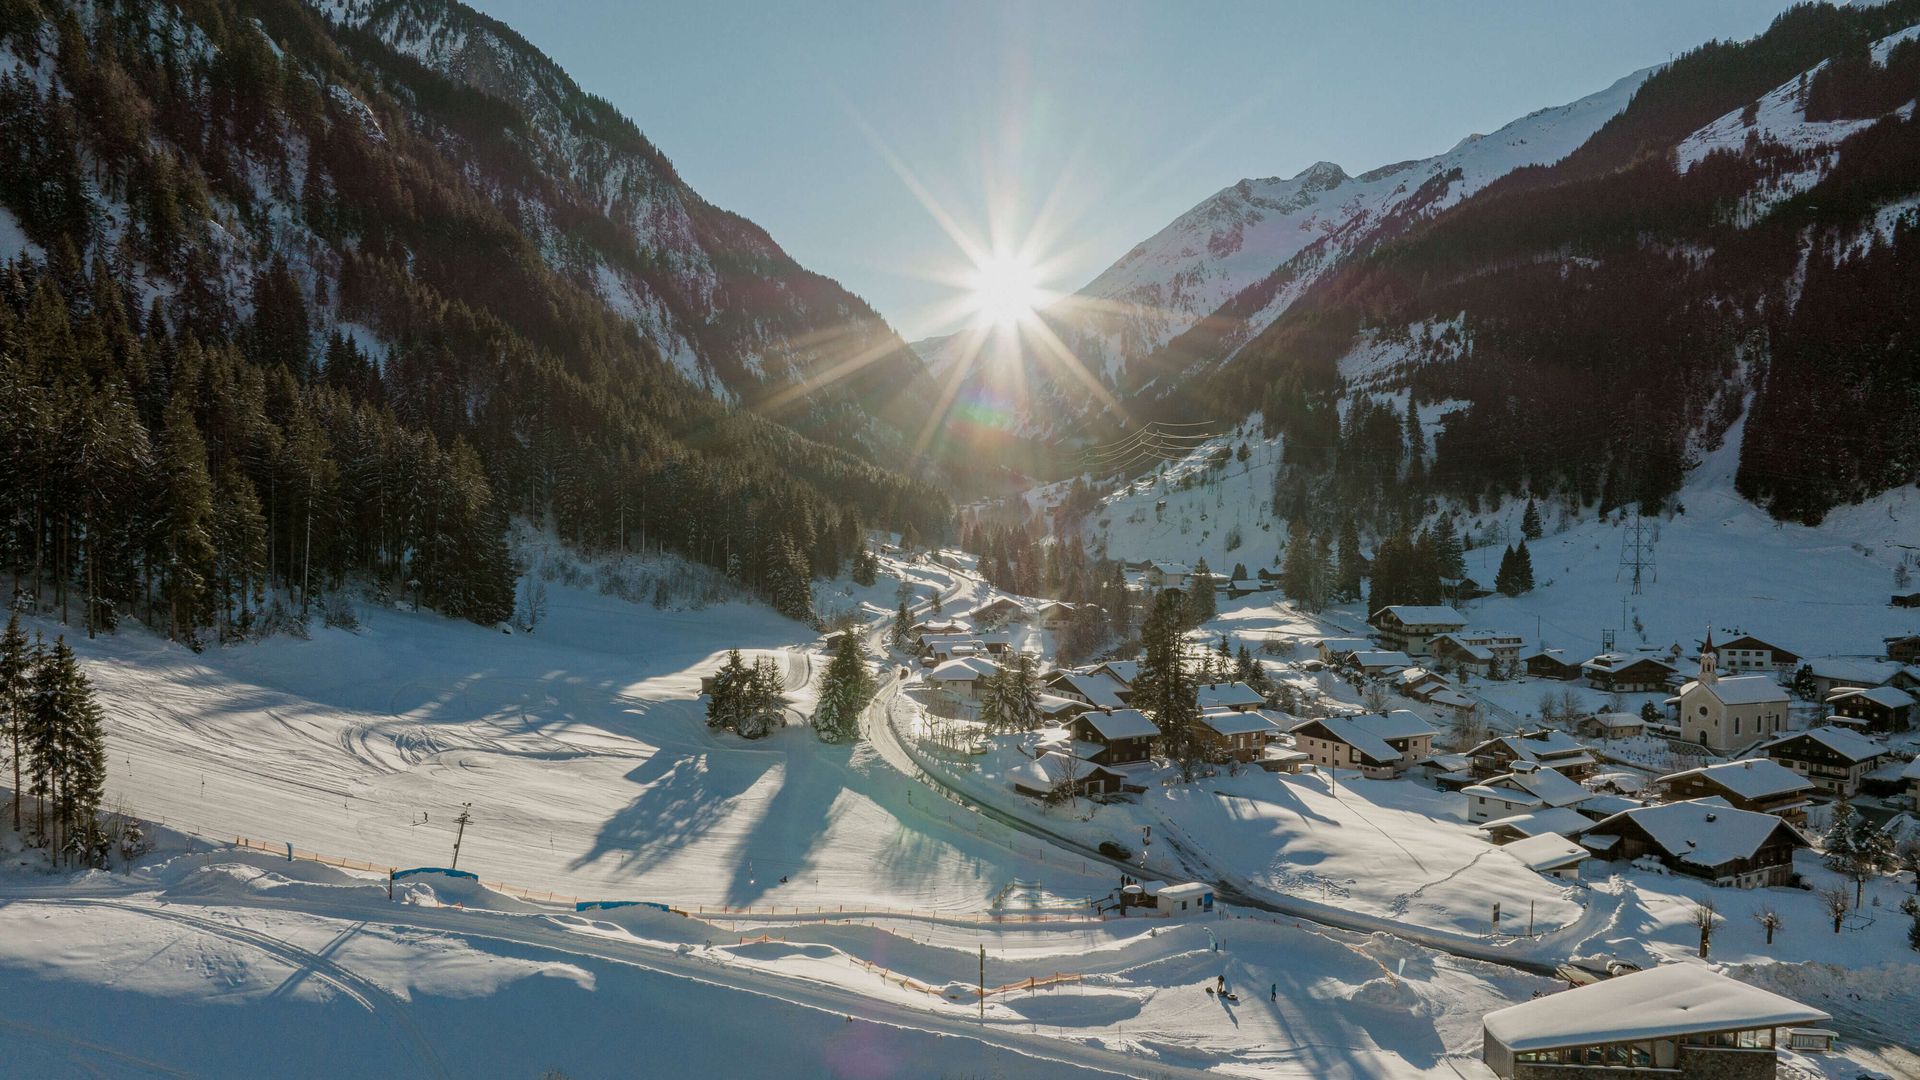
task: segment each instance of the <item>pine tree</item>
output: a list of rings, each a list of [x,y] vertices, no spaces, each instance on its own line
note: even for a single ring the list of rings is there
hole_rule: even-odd
[[[11,613],[4,634],[0,634],[0,736],[8,750],[12,768],[12,826],[17,832],[21,823],[22,772],[29,720],[33,666],[33,655],[16,613]]]
[[[843,633],[827,668],[813,722],[817,736],[824,741],[835,743],[852,741],[858,737],[860,718],[875,691],[874,678],[862,653],[857,636]]]
[[[1350,601],[1360,598],[1366,570],[1365,559],[1361,552],[1357,526],[1352,517],[1347,517],[1342,523],[1336,548],[1337,566],[1334,575],[1335,584],[1334,593],[1341,601]]]
[[[1522,537],[1527,540],[1539,540],[1543,535],[1542,522],[1535,501],[1529,497],[1524,510],[1522,524]]]
[[[906,600],[901,599],[889,632],[889,641],[894,648],[904,650],[913,642],[912,628],[914,621]]]
[[[38,659],[31,683],[30,745],[33,764],[33,793],[41,800],[42,836],[62,863],[76,856],[89,863],[96,860],[97,815],[105,783],[105,750],[100,709],[93,699],[91,687],[62,636]]]
[[[744,738],[755,739],[763,737],[784,723],[784,711],[786,704],[783,679],[778,661],[770,657],[760,657],[754,663],[739,703],[735,731]]]
[[[161,491],[160,524],[162,549],[161,586],[167,604],[169,637],[198,649],[197,628],[211,622],[215,555],[210,532],[213,513],[211,483],[207,473],[205,447],[185,394],[177,394],[167,407],[160,449]]]
[[[260,603],[266,570],[267,524],[254,486],[237,465],[230,463],[216,478],[213,494],[213,514],[211,535],[216,558],[221,610],[228,626],[243,631],[250,622],[250,604]],[[233,615],[236,599],[239,606],[239,617]]]
[[[1205,559],[1201,558],[1197,563],[1191,575],[1191,584],[1187,594],[1186,625],[1197,628],[1213,618],[1217,612],[1217,597],[1212,573]]]
[[[782,534],[770,554],[768,568],[768,592],[775,610],[789,618],[810,624],[815,621],[808,569],[798,547],[791,536]]]
[[[1130,704],[1144,713],[1160,728],[1162,751],[1179,763],[1184,780],[1192,780],[1200,762],[1200,747],[1194,729],[1198,722],[1197,687],[1191,674],[1185,670],[1182,651],[1184,609],[1179,590],[1166,590],[1158,596],[1142,627],[1144,654]]]
[[[1519,593],[1531,592],[1535,586],[1535,582],[1529,549],[1524,541],[1515,548],[1515,572]]]
[[[730,649],[726,661],[714,676],[707,706],[707,724],[713,728],[735,731],[739,729],[744,705],[751,691],[752,670],[746,665],[738,649]]]
[[[1002,705],[1006,729],[1014,731],[1028,731],[1040,727],[1040,681],[1031,656],[1022,652],[1013,665],[1003,671]]]

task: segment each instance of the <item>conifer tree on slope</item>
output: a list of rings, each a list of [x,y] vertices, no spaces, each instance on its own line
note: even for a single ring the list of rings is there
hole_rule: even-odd
[[[1522,525],[1522,537],[1527,540],[1539,540],[1543,535],[1541,518],[1535,500],[1529,498],[1524,510]]]
[[[875,684],[855,634],[843,634],[828,665],[814,719],[816,733],[824,742],[850,742],[858,737],[860,716],[873,695]]]
[[[1003,672],[1004,683],[1002,688],[1004,717],[1007,728],[1013,731],[1027,731],[1040,727],[1039,693],[1040,685],[1032,657],[1022,652],[1014,664]]]
[[[100,710],[70,648],[62,637],[38,659],[32,679],[29,726],[34,792],[42,801],[42,833],[61,862],[76,856],[89,863],[96,857],[97,817],[105,780],[105,750]]]
[[[1160,729],[1162,751],[1179,763],[1184,780],[1192,780],[1201,759],[1194,729],[1198,722],[1197,687],[1191,674],[1185,670],[1181,653],[1183,633],[1184,599],[1179,589],[1160,592],[1142,626],[1143,659],[1130,703],[1151,718]]]
[[[978,699],[975,714],[988,734],[999,734],[1009,730],[1007,700],[1008,679],[1012,671],[1008,668],[999,668],[979,680]]]
[[[753,739],[764,737],[774,728],[783,725],[783,710],[785,706],[784,683],[779,663],[771,657],[760,657],[754,663],[738,705],[738,716],[735,730],[744,738]]]
[[[707,722],[710,727],[731,730],[738,730],[743,704],[750,689],[752,671],[744,662],[738,649],[730,649],[727,660],[715,675],[707,707]]]
[[[902,598],[889,632],[889,641],[895,649],[905,649],[912,640],[913,619],[906,600]]]
[[[1187,622],[1189,626],[1197,627],[1212,619],[1217,612],[1217,600],[1212,573],[1203,556],[1197,563],[1191,577],[1192,584],[1187,597]]]
[[[32,670],[32,653],[16,612],[10,615],[4,634],[0,634],[0,739],[4,739],[12,770],[12,826],[17,832],[21,823],[22,772],[28,721]]]
[[[197,628],[210,622],[213,608],[211,584],[214,576],[214,552],[210,532],[213,513],[211,483],[207,473],[205,446],[184,393],[176,394],[167,407],[159,457],[162,485],[160,525],[163,551],[161,586],[168,608],[168,637],[199,650]]]

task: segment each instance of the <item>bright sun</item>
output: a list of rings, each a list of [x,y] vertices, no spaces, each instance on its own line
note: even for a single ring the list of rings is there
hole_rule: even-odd
[[[1010,329],[1030,320],[1045,298],[1033,267],[1019,258],[993,254],[979,260],[967,280],[971,306],[978,319],[997,328]]]

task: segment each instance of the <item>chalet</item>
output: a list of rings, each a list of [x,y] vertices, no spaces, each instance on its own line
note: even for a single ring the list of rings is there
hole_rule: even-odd
[[[1215,589],[1229,599],[1237,599],[1267,590],[1261,580],[1248,578],[1232,579],[1224,578],[1215,578]]]
[[[1468,750],[1473,776],[1482,779],[1511,772],[1519,765],[1536,766],[1555,770],[1575,780],[1581,779],[1595,770],[1596,760],[1588,748],[1562,731],[1541,729],[1491,738]]]
[[[1717,657],[1710,633],[1700,659],[1699,678],[1685,683],[1671,703],[1677,704],[1682,738],[1721,754],[1734,753],[1785,730],[1789,703],[1787,692],[1770,675],[1718,676]]]
[[[1560,807],[1543,809],[1503,818],[1496,818],[1478,826],[1495,846],[1503,846],[1521,839],[1550,834],[1571,838],[1578,836],[1594,823],[1571,808]]]
[[[1472,577],[1468,576],[1459,578],[1440,578],[1441,591],[1456,604],[1492,596],[1494,591]]]
[[[1676,671],[1671,664],[1656,657],[1614,653],[1602,653],[1581,664],[1582,672],[1590,686],[1613,693],[1657,692],[1667,690]]]
[[[1372,714],[1306,720],[1292,728],[1296,749],[1308,754],[1308,760],[1325,768],[1356,768],[1369,778],[1395,778],[1430,754],[1436,731],[1424,720],[1408,710],[1394,710],[1384,716]]]
[[[1436,635],[1429,641],[1429,652],[1436,662],[1487,676],[1496,666],[1503,673],[1517,670],[1523,641],[1522,637],[1483,630],[1469,630]]]
[[[1500,850],[1540,874],[1564,881],[1578,881],[1580,874],[1580,866],[1592,855],[1579,845],[1557,834],[1545,833],[1517,840],[1501,846]]]
[[[1259,708],[1265,704],[1264,696],[1243,682],[1229,682],[1214,684],[1203,684],[1197,688],[1196,695],[1199,708],[1203,711],[1231,711],[1244,712]]]
[[[1060,671],[1047,678],[1043,684],[1048,693],[1079,701],[1095,708],[1124,708],[1127,688],[1116,679],[1096,671],[1091,673],[1067,671]]]
[[[1807,661],[1804,667],[1808,672],[1814,692],[1822,701],[1837,688],[1868,688],[1892,683],[1902,670],[1902,665],[1889,661],[1883,661],[1831,658],[1818,658]]]
[[[1790,884],[1793,877],[1792,858],[1795,849],[1810,846],[1799,830],[1777,816],[1737,809],[1716,800],[1694,800],[1637,808],[1614,815],[1587,828],[1581,840],[1591,850],[1604,848],[1609,858],[1629,861],[1650,855],[1674,873],[1701,878],[1717,885],[1747,888]]]
[[[1595,793],[1569,808],[1580,816],[1591,821],[1600,821],[1619,813],[1649,805],[1647,801],[1619,794],[1605,793]]]
[[[1585,735],[1606,740],[1630,738],[1645,732],[1645,721],[1637,714],[1621,712],[1602,712],[1582,719],[1578,723],[1579,730]]]
[[[1428,642],[1437,635],[1465,630],[1466,619],[1449,606],[1425,605],[1396,605],[1383,608],[1373,613],[1367,621],[1378,633],[1381,644],[1388,649],[1424,656],[1428,654]]]
[[[1815,789],[1813,784],[1801,775],[1772,759],[1763,757],[1729,762],[1687,770],[1663,777],[1656,781],[1670,801],[1680,801],[1718,797],[1734,808],[1779,816],[1797,825],[1805,822],[1808,797]]]
[[[1321,639],[1315,643],[1316,655],[1326,664],[1338,664],[1346,662],[1354,653],[1371,650],[1374,644],[1370,639],[1357,637],[1332,637]]]
[[[1570,807],[1591,797],[1591,793],[1575,781],[1553,770],[1523,763],[1516,771],[1491,778],[1463,789],[1469,822],[1477,823],[1544,809]]]
[[[1740,635],[1715,648],[1719,661],[1719,669],[1728,673],[1758,673],[1790,677],[1800,664],[1801,656],[1750,635]],[[1705,647],[1713,647],[1710,640]]]
[[[986,680],[998,674],[1000,667],[984,657],[962,656],[940,664],[925,674],[925,682],[936,694],[943,694],[960,701],[978,701]]]
[[[1034,621],[1044,630],[1059,632],[1065,630],[1070,624],[1078,606],[1058,600],[1042,604],[1034,614]]]
[[[917,651],[924,657],[939,662],[962,656],[1003,656],[1012,652],[1012,637],[1003,633],[987,633],[961,632],[949,634],[922,634],[916,640]]]
[[[1821,791],[1846,799],[1858,794],[1861,780],[1887,752],[1886,746],[1854,731],[1831,724],[1806,731],[1781,735],[1761,747],[1758,752],[1805,777]]]
[[[1079,759],[1061,752],[1050,751],[1008,770],[1011,785],[1017,792],[1046,800],[1055,798],[1119,793],[1127,779],[1125,774],[1097,763]]]
[[[1037,697],[1037,706],[1040,717],[1049,724],[1063,725],[1074,716],[1082,712],[1089,711],[1093,706],[1084,701],[1042,692]]]
[[[999,597],[979,606],[960,616],[977,627],[999,627],[1026,617],[1026,610],[1017,602],[1005,597]]]
[[[1890,598],[1891,606],[1902,608],[1920,608],[1920,592],[1910,592],[1902,594],[1893,594]]]
[[[1908,794],[1915,808],[1920,808],[1920,756],[1906,765],[1901,774],[1902,779],[1908,782],[1909,790]]]
[[[1202,713],[1194,733],[1203,750],[1210,759],[1223,759],[1229,757],[1242,763],[1252,762],[1263,758],[1268,742],[1281,731],[1280,724],[1261,711],[1209,710]]]
[[[1360,650],[1351,654],[1345,662],[1366,675],[1375,677],[1399,671],[1413,665],[1413,659],[1406,652],[1385,650]]]
[[[1116,660],[1104,662],[1094,669],[1094,673],[1109,677],[1126,689],[1130,689],[1139,676],[1140,660]]]
[[[1916,699],[1906,691],[1890,686],[1876,686],[1867,688],[1842,688],[1832,691],[1827,697],[1827,706],[1834,715],[1860,721],[1866,729],[1878,732],[1897,732],[1907,730],[1911,722]]]
[[[1776,1075],[1779,1029],[1829,1020],[1824,1012],[1719,973],[1701,963],[1679,962],[1634,972],[1536,998],[1486,1014],[1483,1020],[1483,1063],[1499,1080],[1603,1080],[1657,1076],[1685,1080],[1770,1080]]]
[[[1091,759],[1103,765],[1117,765],[1148,761],[1160,732],[1158,727],[1141,712],[1131,709],[1108,710],[1096,708],[1073,717],[1069,727],[1075,738],[1099,746]]]
[[[1920,633],[1885,638],[1885,656],[1889,660],[1906,666],[1920,661]]]
[[[963,621],[951,619],[924,621],[913,625],[910,629],[916,640],[929,635],[963,635],[972,630],[971,625]]]
[[[1394,676],[1395,690],[1403,696],[1447,710],[1456,716],[1465,716],[1475,711],[1479,705],[1476,701],[1457,690],[1445,677],[1418,667],[1403,670]]]
[[[1189,567],[1178,563],[1162,561],[1154,561],[1147,564],[1143,576],[1144,582],[1155,589],[1184,588],[1192,571]]]
[[[1570,681],[1580,678],[1583,673],[1582,664],[1570,660],[1563,649],[1538,648],[1521,655],[1520,660],[1527,674],[1534,677]]]

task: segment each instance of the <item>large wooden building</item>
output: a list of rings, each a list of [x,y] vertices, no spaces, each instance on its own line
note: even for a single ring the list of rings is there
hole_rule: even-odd
[[[1826,725],[1806,731],[1782,735],[1761,747],[1759,752],[1806,778],[1821,791],[1836,796],[1849,798],[1858,794],[1861,780],[1874,769],[1887,751],[1886,746],[1858,732],[1834,725]]]
[[[1582,835],[1582,844],[1608,859],[1632,860],[1651,855],[1672,872],[1707,880],[1716,885],[1749,888],[1791,884],[1793,877],[1793,850],[1809,846],[1805,837],[1787,821],[1773,815],[1737,809],[1715,800],[1697,800],[1637,808],[1618,813],[1589,827]]]
[[[1377,632],[1380,642],[1385,649],[1407,653],[1413,656],[1429,656],[1429,644],[1435,636],[1462,631],[1466,625],[1466,618],[1451,607],[1440,605],[1397,605],[1382,608],[1371,615],[1368,622]]]
[[[1810,795],[1816,790],[1811,781],[1776,761],[1763,757],[1728,762],[1682,771],[1660,778],[1657,782],[1669,800],[1678,801],[1717,797],[1738,809],[1778,816],[1796,824],[1804,824]]]
[[[1326,768],[1357,769],[1370,778],[1391,778],[1400,776],[1418,762],[1430,756],[1436,731],[1423,719],[1408,710],[1395,710],[1385,715],[1367,714],[1306,720],[1293,728],[1296,749],[1306,754],[1309,761]]]

